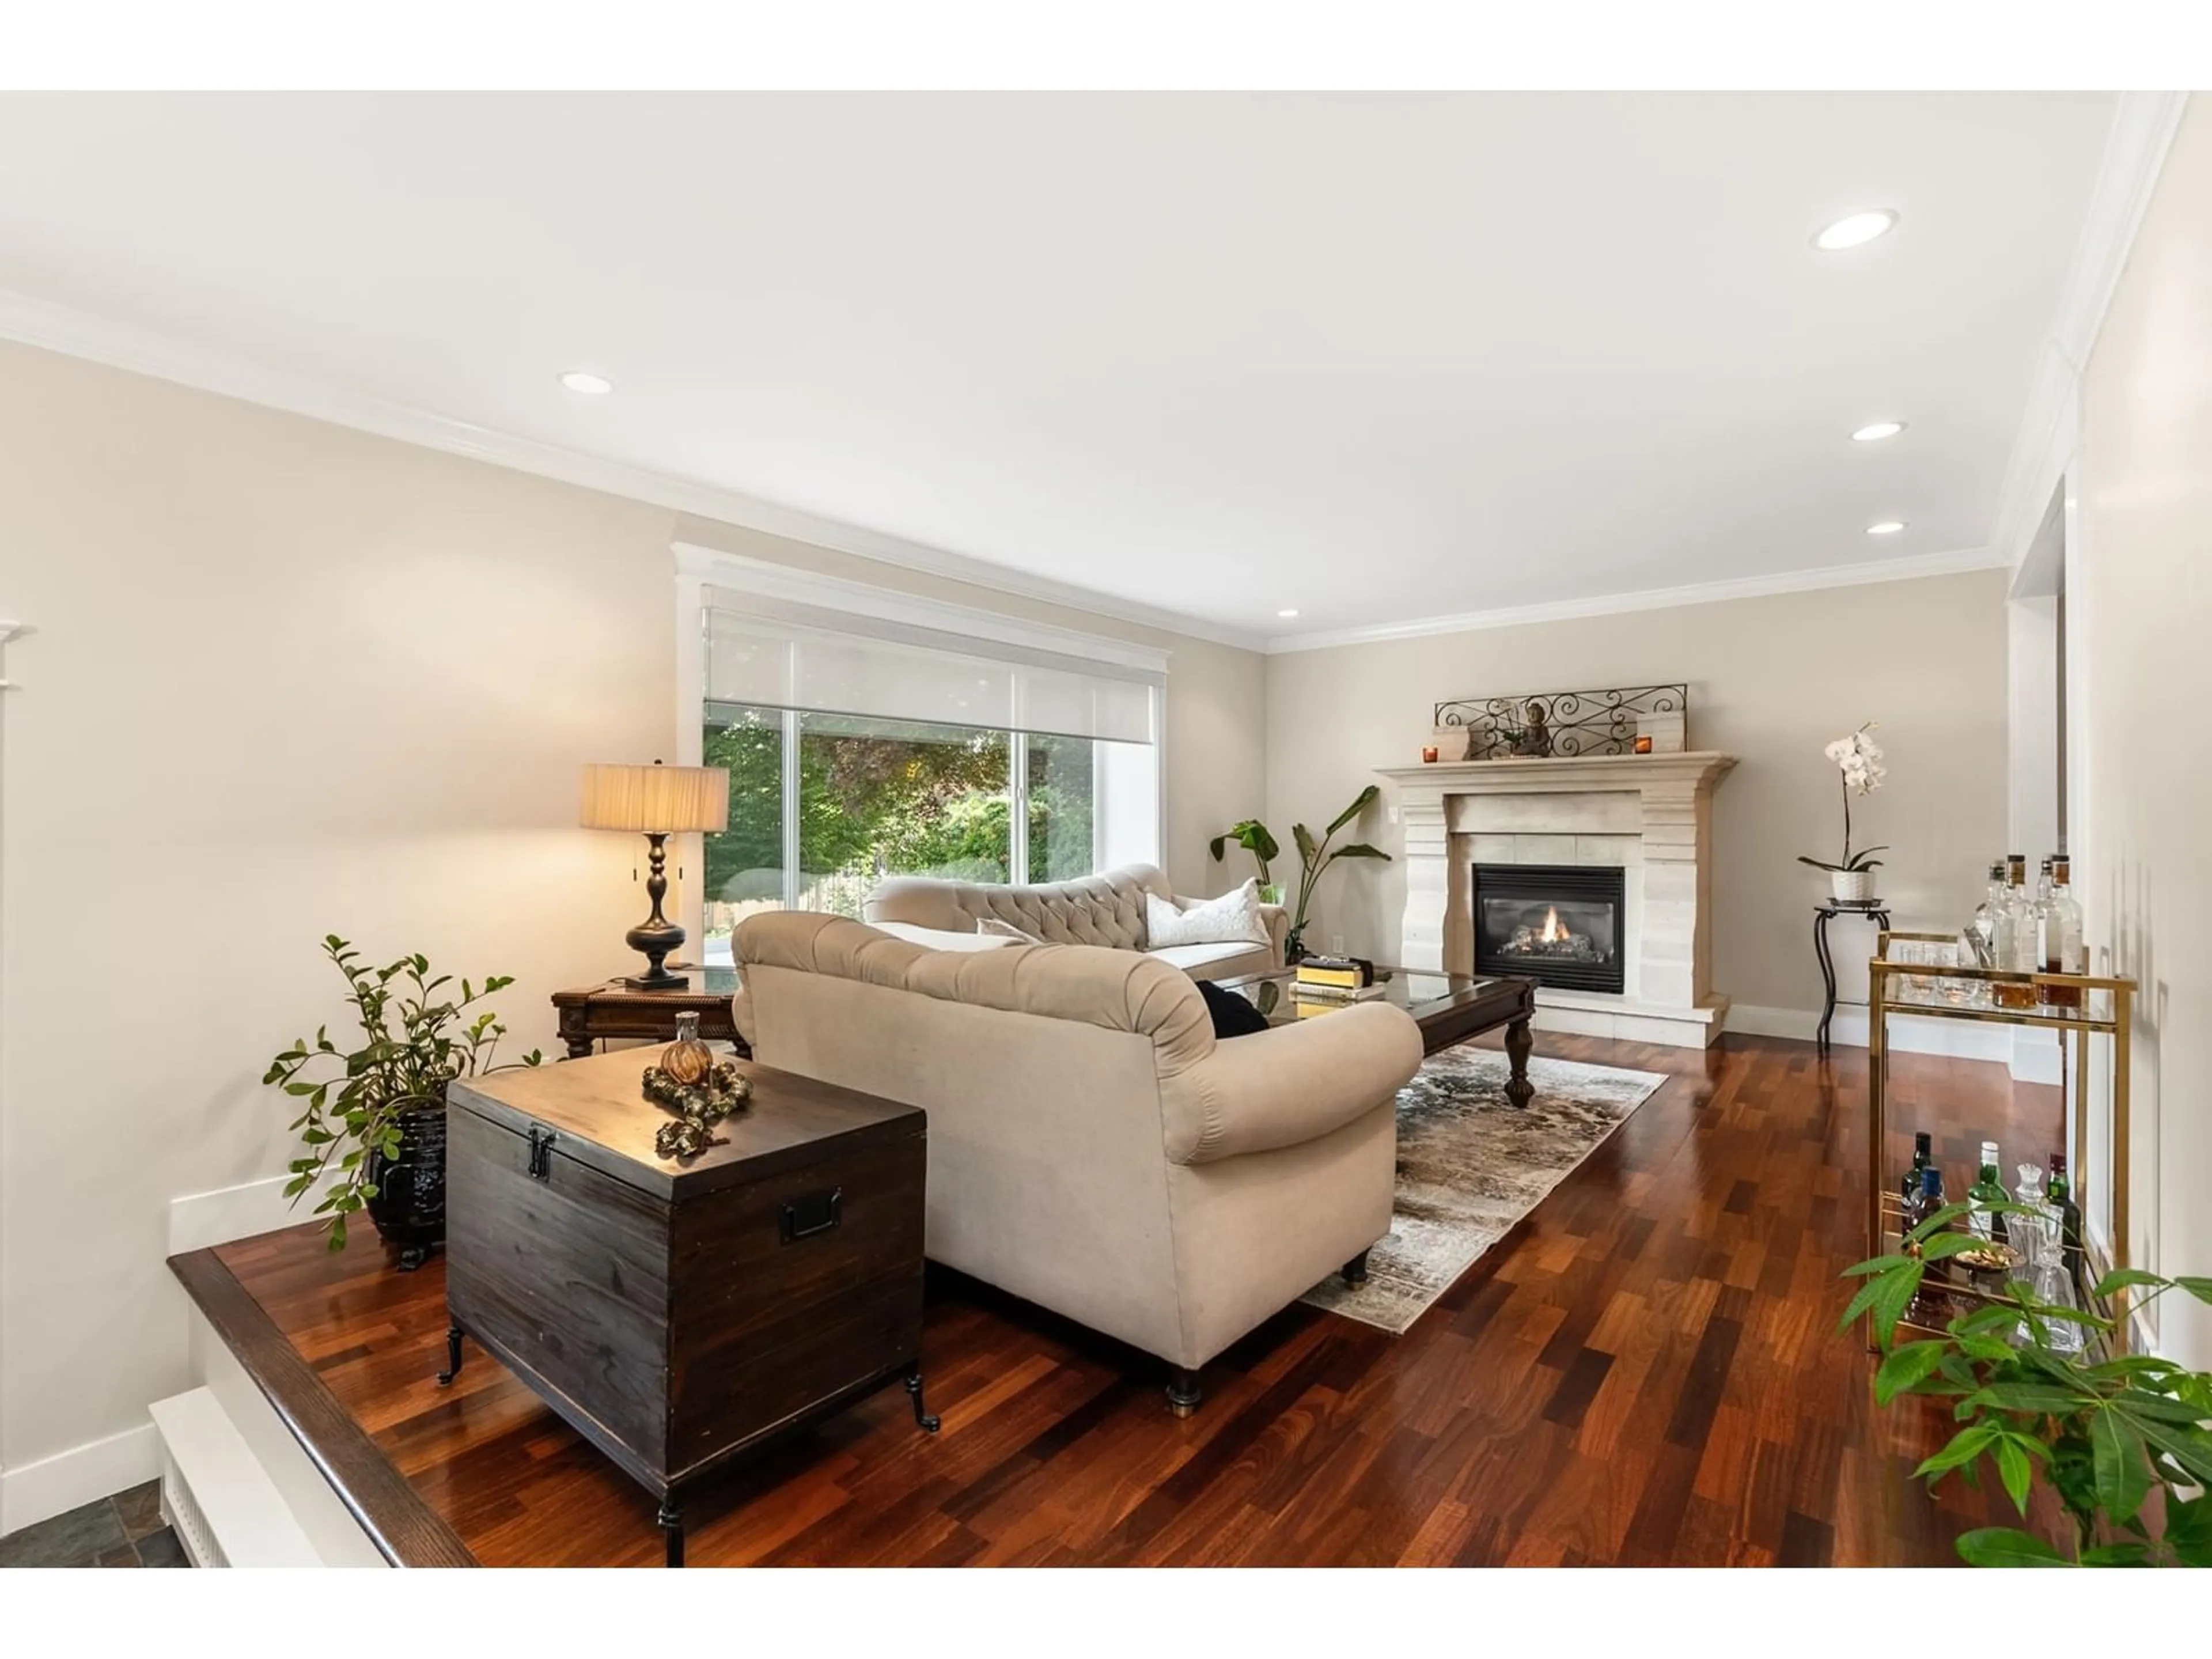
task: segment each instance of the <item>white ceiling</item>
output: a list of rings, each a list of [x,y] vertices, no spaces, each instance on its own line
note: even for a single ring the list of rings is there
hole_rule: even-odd
[[[281,370],[311,382],[790,507],[1252,635],[1279,636],[1979,548],[2090,193],[2114,98],[2069,94],[884,95],[0,97],[0,289]],[[1889,237],[1838,255],[1809,246],[1822,223],[1871,205],[1902,213]],[[616,395],[584,399],[556,384],[573,367],[611,377]],[[1852,444],[1851,430],[1881,416],[1911,423],[1890,443]],[[1871,539],[1863,526],[1893,517],[1908,531]]]

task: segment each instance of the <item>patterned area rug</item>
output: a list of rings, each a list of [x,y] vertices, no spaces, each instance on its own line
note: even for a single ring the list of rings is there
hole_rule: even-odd
[[[1528,1063],[1535,1095],[1525,1111],[1514,1109],[1504,1092],[1510,1071],[1504,1054],[1464,1044],[1431,1055],[1398,1097],[1397,1176],[1393,1230],[1370,1252],[1368,1283],[1354,1289],[1334,1274],[1302,1300],[1396,1334],[1405,1332],[1488,1248],[1524,1216],[1667,1079],[1660,1074],[1537,1058]]]

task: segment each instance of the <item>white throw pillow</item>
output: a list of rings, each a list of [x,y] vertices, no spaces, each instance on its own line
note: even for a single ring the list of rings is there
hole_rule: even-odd
[[[1258,882],[1255,877],[1233,891],[1215,899],[1195,902],[1182,909],[1149,891],[1146,894],[1147,948],[1227,942],[1270,943],[1270,936],[1259,912]]]
[[[1045,939],[1015,925],[994,917],[984,917],[978,920],[975,929],[979,934],[1015,942],[1038,945],[1048,943]]]

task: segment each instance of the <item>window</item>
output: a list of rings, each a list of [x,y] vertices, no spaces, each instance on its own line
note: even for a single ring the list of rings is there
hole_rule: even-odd
[[[702,888],[693,916],[710,963],[728,961],[730,933],[750,913],[793,908],[859,917],[867,891],[887,876],[914,873],[981,882],[1056,881],[1159,856],[1158,718],[1164,675],[1132,647],[806,577],[767,567],[758,590],[699,580],[681,604],[698,636],[694,654],[701,763],[730,771],[729,828],[704,840]],[[833,609],[816,602],[823,590],[867,609]],[[1106,647],[1102,658],[1076,656],[1069,646]]]

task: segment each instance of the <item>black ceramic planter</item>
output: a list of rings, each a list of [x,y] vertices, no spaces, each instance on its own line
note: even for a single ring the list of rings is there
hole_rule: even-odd
[[[399,1250],[398,1268],[408,1272],[420,1267],[445,1236],[447,1120],[443,1103],[427,1103],[404,1110],[399,1115],[401,1145],[397,1158],[386,1158],[380,1151],[372,1151],[366,1167],[369,1182],[376,1189],[376,1196],[367,1200],[366,1209],[382,1239]]]

